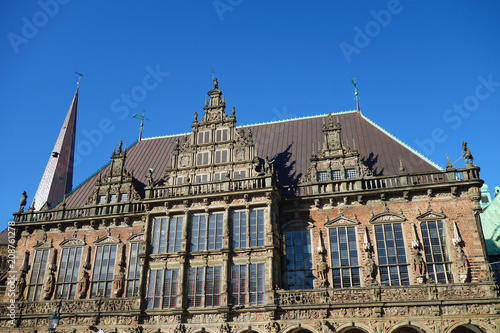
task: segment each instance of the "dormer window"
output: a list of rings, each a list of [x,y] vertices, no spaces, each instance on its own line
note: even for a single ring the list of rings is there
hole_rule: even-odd
[[[105,204],[106,202],[106,196],[99,196],[99,205]]]
[[[114,195],[111,195],[110,199],[110,203],[115,203],[117,202],[117,198],[116,194],[112,194]]]
[[[226,150],[220,150],[215,152],[215,163],[226,163],[228,160],[228,151]]]
[[[351,179],[356,178],[356,170],[354,169],[346,169],[345,172],[345,178],[347,179]]]
[[[216,132],[216,142],[225,141],[229,140],[228,139],[228,129],[218,129]]]
[[[206,165],[209,164],[209,152],[202,152],[197,154],[197,164],[198,166],[202,165]]]
[[[317,181],[320,182],[326,181],[328,180],[328,176],[327,172],[318,172],[317,175]]]
[[[341,180],[342,176],[341,178],[341,171],[339,170],[333,170],[332,173],[332,180],[334,181]]]
[[[198,144],[210,143],[210,132],[208,131],[198,132]]]

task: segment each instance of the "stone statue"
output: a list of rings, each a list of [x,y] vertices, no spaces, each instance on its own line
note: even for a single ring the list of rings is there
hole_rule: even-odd
[[[422,257],[421,253],[418,252],[413,255],[412,260],[412,267],[414,274],[417,279],[418,283],[423,283],[425,279],[426,269],[426,264],[423,258]]]
[[[216,77],[215,79],[214,77],[213,82],[214,89],[218,89],[218,82]]]
[[[123,291],[124,278],[124,274],[121,269],[119,269],[115,276],[114,283],[113,281],[113,286],[115,290],[114,293],[116,297],[120,297],[122,295]]]
[[[473,165],[473,157],[468,147],[467,146],[467,142],[462,142],[462,149],[465,162],[468,165]]]
[[[47,300],[51,299],[52,294],[54,289],[54,273],[51,271],[50,271],[47,276],[44,282],[43,286],[43,290],[44,294],[43,299]]]
[[[150,167],[148,170],[147,179],[148,185],[149,187],[153,187],[154,185],[153,171]]]
[[[323,253],[320,253],[319,256],[319,260],[317,265],[318,271],[318,277],[322,282],[322,287],[326,286],[327,277],[328,269],[328,265],[325,259],[325,257]]]
[[[22,196],[20,200],[20,205],[19,212],[24,212],[24,208],[27,202],[27,196],[26,191],[23,191],[22,194]]]
[[[197,121],[198,114],[195,110],[194,115],[194,122],[198,122]]]
[[[26,274],[23,272],[21,272],[21,273],[18,280],[16,281],[15,290],[17,300],[20,300],[24,298],[23,293],[24,295],[24,290],[26,286]]]
[[[78,279],[77,290],[78,297],[79,299],[83,299],[86,297],[87,291],[89,287],[89,273],[85,270],[84,270],[80,277],[79,281]]]
[[[370,252],[366,252],[366,255],[363,263],[365,268],[365,277],[367,285],[372,284],[374,279],[375,273],[375,263]]]
[[[230,333],[231,331],[230,327],[227,322],[222,322],[220,327],[219,329],[219,333]]]
[[[456,263],[460,281],[463,283],[467,282],[469,275],[469,263],[467,258],[465,254],[462,249],[459,246],[457,252],[457,259]]]

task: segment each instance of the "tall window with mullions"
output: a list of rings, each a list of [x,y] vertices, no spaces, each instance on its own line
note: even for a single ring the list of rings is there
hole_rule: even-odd
[[[208,220],[206,214],[194,215],[192,219],[191,228],[191,244],[190,251],[197,251],[221,249],[222,247],[223,212],[219,213],[212,213],[208,216]]]
[[[333,288],[339,288],[358,287],[361,285],[360,278],[360,270],[357,246],[356,237],[356,228],[354,226],[344,227],[329,228],[330,253],[331,259],[331,267]]]
[[[136,295],[138,291],[140,273],[139,258],[141,247],[140,243],[130,243],[129,259],[127,275],[126,297],[132,297]]]
[[[28,301],[36,301],[40,300],[42,288],[43,288],[43,282],[47,264],[49,251],[47,248],[43,250],[35,250],[35,256],[34,261],[32,267],[32,271],[30,281],[28,287]]]
[[[147,304],[147,309],[160,308],[172,308],[176,307],[176,301],[178,281],[178,269],[167,269],[163,270],[150,270],[148,289]]]
[[[57,281],[56,291],[55,295],[64,299],[75,299],[76,292],[78,280],[78,275],[80,264],[81,257],[82,253],[82,247],[71,247],[67,248],[63,248],[62,251],[58,274]]]
[[[425,262],[426,260],[428,274],[430,278],[439,283],[449,283],[452,281],[450,272],[451,266],[446,249],[446,236],[444,231],[443,221],[426,221],[425,222],[421,222],[420,227],[422,234],[423,247],[425,255]]]
[[[155,218],[153,221],[153,225],[152,246],[152,253],[179,252],[181,248],[183,219],[183,216],[172,216],[168,218]]]
[[[377,249],[378,265],[380,280],[380,284],[390,286],[409,285],[408,267],[401,223],[395,223],[391,224],[374,225]]]
[[[92,277],[91,290],[91,297],[101,296],[107,298],[111,297],[114,270],[116,258],[117,245],[102,245],[96,247],[96,252],[94,264],[94,268]]]
[[[289,290],[306,289],[312,289],[314,277],[313,272],[312,257],[310,233],[310,230],[294,230],[285,232],[286,269],[286,279]]]

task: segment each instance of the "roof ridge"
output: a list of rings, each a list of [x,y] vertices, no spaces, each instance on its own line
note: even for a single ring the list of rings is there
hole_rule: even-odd
[[[424,160],[431,165],[439,169],[439,170],[443,170],[445,168],[443,168],[436,163],[432,161],[428,158],[413,148],[396,137],[367,117],[364,114],[360,113],[361,117],[380,130],[385,134],[389,136],[392,139],[416,155]]]
[[[321,115],[309,116],[297,117],[289,119],[273,121],[266,122],[260,123],[256,123],[245,125],[241,125],[237,126],[238,128],[255,126],[273,124],[286,122],[293,121],[308,119],[313,119],[328,116],[328,114],[319,114]],[[333,115],[339,115],[349,113],[355,113],[358,111],[354,110],[350,110],[346,111],[342,111],[334,113],[330,113]]]
[[[247,124],[245,125],[239,125],[235,127],[237,128],[250,127],[256,126],[273,124],[299,120],[319,118],[324,117],[329,115],[327,114],[321,114],[319,115],[309,116],[297,117],[288,119],[272,121],[267,122]],[[150,137],[146,138],[142,138],[142,141],[157,139],[173,137],[185,135],[187,133],[181,133],[179,134],[175,134],[160,136]],[[342,111],[334,113],[330,113],[333,115],[338,115],[350,113],[355,113],[358,111],[354,110],[349,110],[345,111]]]

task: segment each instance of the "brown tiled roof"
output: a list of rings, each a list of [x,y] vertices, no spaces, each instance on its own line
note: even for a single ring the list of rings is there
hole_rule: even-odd
[[[8,239],[8,228],[7,228],[1,232],[0,235],[0,245],[7,245],[9,244]]]
[[[309,167],[313,143],[316,148],[323,142],[322,123],[326,120],[326,116],[313,117],[248,126],[243,127],[247,135],[251,128],[258,156],[262,158],[268,156],[270,160],[275,159],[274,168],[277,173],[281,185],[289,185],[298,183],[300,177],[304,175]],[[360,158],[373,172],[375,176],[399,174],[400,159],[408,173],[431,171],[435,171],[439,168],[431,162],[420,156],[362,115],[357,111],[336,114],[341,124],[343,141],[348,143],[353,148],[353,139],[360,154]],[[145,183],[147,170],[153,168],[158,176],[162,176],[168,164],[170,155],[173,150],[176,139],[183,135],[145,139],[136,144],[127,151],[125,166],[139,182]],[[81,207],[92,193],[94,185],[100,174],[104,174],[109,166],[103,169],[71,193],[66,200],[67,207]]]

